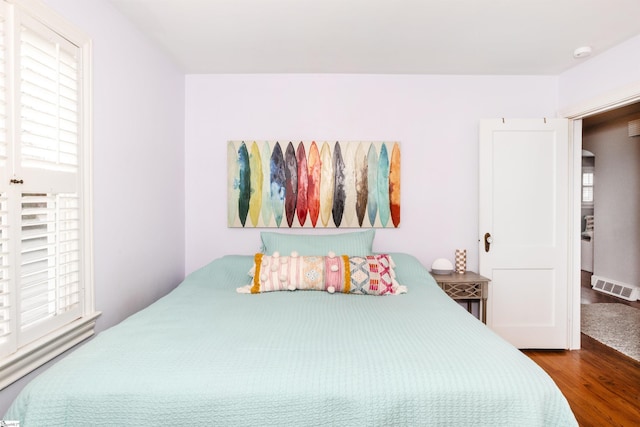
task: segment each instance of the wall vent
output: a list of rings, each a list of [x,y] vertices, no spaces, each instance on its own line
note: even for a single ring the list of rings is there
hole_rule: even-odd
[[[640,288],[627,284],[608,279],[600,276],[593,275],[591,278],[592,289],[599,291],[603,293],[624,299],[630,301],[635,301],[640,299]]]

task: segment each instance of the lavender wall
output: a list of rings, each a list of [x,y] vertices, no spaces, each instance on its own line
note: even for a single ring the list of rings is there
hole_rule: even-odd
[[[98,320],[96,329],[100,331],[116,323],[165,294],[184,278],[184,74],[179,70],[106,1],[47,0],[47,4],[55,11],[90,35],[93,40],[94,114],[94,222],[96,308],[104,313]],[[4,413],[13,398],[33,375],[33,373],[0,392],[0,414]]]
[[[227,229],[226,220],[226,141],[231,140],[375,140],[400,141],[402,145],[402,219],[399,229],[381,229],[377,231],[374,249],[378,251],[402,251],[414,254],[429,267],[435,258],[444,257],[453,260],[455,248],[467,248],[469,269],[477,269],[478,203],[478,125],[481,118],[507,117],[512,118],[555,117],[557,107],[557,78],[546,76],[420,76],[398,75],[189,75],[186,79],[186,155],[185,159],[186,270],[191,271],[222,255],[230,253],[253,254],[259,249],[259,229]],[[328,232],[324,230],[296,230],[301,233]]]
[[[609,98],[617,93],[626,95],[630,92],[640,94],[640,47],[640,34],[622,43],[583,62],[563,73],[559,77],[559,102],[560,110],[571,109],[578,105],[591,105],[598,106],[598,100],[602,97]]]

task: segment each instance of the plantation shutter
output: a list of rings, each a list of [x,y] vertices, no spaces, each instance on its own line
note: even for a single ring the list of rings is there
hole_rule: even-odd
[[[60,188],[66,191],[76,191],[78,180],[78,48],[72,44],[37,22],[28,20],[30,27],[21,26],[20,33],[20,164],[22,174],[28,173],[30,178],[28,185],[39,187],[44,184]]]
[[[91,39],[41,3],[28,0],[0,0],[0,390],[8,385],[93,335],[96,319],[100,314],[94,307],[92,256],[91,174]]]
[[[9,260],[10,256],[9,249],[8,224],[8,203],[6,193],[0,193],[0,354],[6,354],[11,347],[10,343],[11,339],[10,333],[11,331],[11,298]]]
[[[14,294],[11,288],[11,260],[9,230],[9,212],[8,187],[9,175],[7,122],[8,118],[7,101],[7,64],[6,9],[3,2],[0,6],[0,355],[8,354],[15,342],[11,333],[13,316],[11,311],[14,306],[12,303]]]
[[[48,340],[85,315],[83,256],[85,248],[83,241],[83,200],[81,192],[80,108],[81,92],[81,49],[28,14],[8,10],[6,2],[0,2],[0,275],[0,357],[11,355],[43,339]]]
[[[6,84],[6,63],[5,59],[6,55],[6,42],[5,31],[6,25],[5,20],[4,7],[0,7],[0,12],[0,167],[6,171],[7,163],[7,107]],[[5,178],[7,174],[2,174],[0,178]]]
[[[20,67],[19,162],[16,173],[24,183],[20,185],[20,245],[18,266],[19,294],[19,333],[18,345],[25,344],[81,316],[80,257],[80,207],[78,191],[78,102],[79,96],[77,47],[36,21],[23,18],[20,30],[19,55]]]

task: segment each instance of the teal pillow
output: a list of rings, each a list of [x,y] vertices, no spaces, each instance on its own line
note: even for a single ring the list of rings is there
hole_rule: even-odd
[[[324,255],[330,252],[340,255],[345,254],[351,256],[365,256],[373,254],[372,248],[375,235],[375,229],[370,229],[365,231],[348,233],[323,235],[293,234],[288,234],[272,232],[261,232],[262,248],[262,252],[268,255],[278,252],[283,255],[289,255],[294,251],[303,256]]]

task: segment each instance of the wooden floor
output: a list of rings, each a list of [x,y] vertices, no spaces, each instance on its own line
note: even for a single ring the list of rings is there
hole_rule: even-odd
[[[523,351],[543,368],[553,379],[566,397],[578,421],[581,426],[640,426],[640,363],[610,348],[583,334],[581,334],[581,349],[572,351],[557,351],[529,350]],[[593,291],[588,283],[590,274],[583,273],[582,304],[609,302],[621,303],[640,308],[640,301],[630,302]]]

